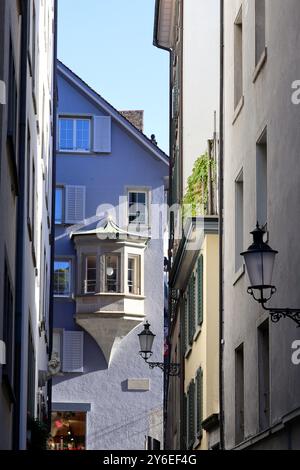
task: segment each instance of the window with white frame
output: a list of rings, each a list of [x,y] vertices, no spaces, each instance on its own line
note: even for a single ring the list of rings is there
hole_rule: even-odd
[[[128,258],[128,272],[127,279],[128,291],[130,294],[139,295],[141,294],[140,281],[140,256],[138,255],[129,255]]]
[[[140,190],[128,190],[128,223],[136,225],[137,224],[145,225],[149,225],[148,202],[148,192]]]
[[[105,255],[105,292],[110,293],[115,293],[120,292],[120,259],[118,255],[110,254]]]
[[[84,292],[87,293],[95,293],[96,291],[97,266],[97,257],[94,255],[87,255],[85,259],[85,271]]]
[[[54,263],[54,295],[60,297],[66,297],[70,296],[71,290],[71,260],[56,260]]]
[[[53,344],[52,357],[60,361],[60,370],[63,372],[74,373],[78,373],[83,372],[83,355],[84,335],[83,331],[75,331],[61,330],[55,329],[53,332]]]
[[[52,351],[52,358],[60,361],[60,370],[61,370],[62,363],[61,365],[62,356],[62,350],[61,352],[62,346],[62,330],[58,330],[54,329],[53,332]]]
[[[59,186],[59,184],[56,188],[55,199],[55,224],[74,224],[79,223],[83,221],[85,217],[85,198],[86,190],[85,186],[77,186],[73,185]]]
[[[91,118],[82,118],[60,117],[59,120],[59,150],[62,151],[88,152],[91,151]]]

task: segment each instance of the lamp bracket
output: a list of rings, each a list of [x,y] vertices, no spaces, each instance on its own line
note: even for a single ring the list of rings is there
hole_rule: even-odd
[[[298,328],[300,328],[300,309],[280,308],[268,308],[264,306],[263,306],[265,310],[266,310],[270,313],[271,319],[273,323],[277,323],[283,318],[288,318],[292,320],[297,324]]]
[[[258,303],[262,305],[263,309],[269,313],[271,317],[271,321],[274,323],[278,323],[282,318],[288,318],[294,321],[300,329],[300,309],[282,308],[276,308],[268,307],[265,305],[271,298],[276,291],[276,287],[272,286],[255,286],[253,287],[249,287],[247,291]],[[269,289],[271,293],[266,298],[265,291]],[[255,293],[257,290],[259,293],[257,296]]]
[[[152,362],[148,362],[146,359],[145,362],[149,365],[150,369],[153,369],[157,367],[159,368],[164,372],[171,376],[179,376],[180,374],[180,364],[176,363],[172,363]]]

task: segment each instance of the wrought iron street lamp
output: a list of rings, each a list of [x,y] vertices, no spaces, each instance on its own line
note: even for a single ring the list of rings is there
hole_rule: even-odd
[[[180,376],[180,364],[174,363],[149,362],[149,358],[153,355],[152,348],[155,336],[150,329],[150,324],[146,321],[144,328],[142,332],[138,334],[140,345],[140,349],[139,353],[152,370],[157,367],[171,376]]]
[[[251,285],[248,289],[248,292],[256,301],[262,305],[263,309],[270,313],[272,322],[277,323],[283,318],[289,318],[295,322],[300,328],[300,309],[282,308],[272,308],[265,305],[277,291],[276,287],[272,284],[272,278],[275,259],[278,252],[272,249],[268,244],[263,241],[265,231],[257,225],[256,229],[251,233],[253,236],[253,243],[246,251],[240,254],[244,257],[247,272]]]

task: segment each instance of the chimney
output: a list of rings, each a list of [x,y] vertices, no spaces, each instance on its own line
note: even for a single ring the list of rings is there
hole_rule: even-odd
[[[143,124],[144,112],[143,110],[128,110],[124,111],[120,111],[120,115],[121,114],[129,121],[139,130],[142,132],[143,132],[144,126]]]

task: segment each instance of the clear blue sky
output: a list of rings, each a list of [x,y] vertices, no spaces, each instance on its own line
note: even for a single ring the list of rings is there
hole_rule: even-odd
[[[154,133],[161,148],[168,153],[168,122],[169,104],[168,83],[169,75],[168,68],[169,60],[168,53],[153,46],[154,5],[156,0],[58,0],[58,58],[69,67],[114,106],[119,110],[136,109],[144,109],[144,133],[149,136]]]

